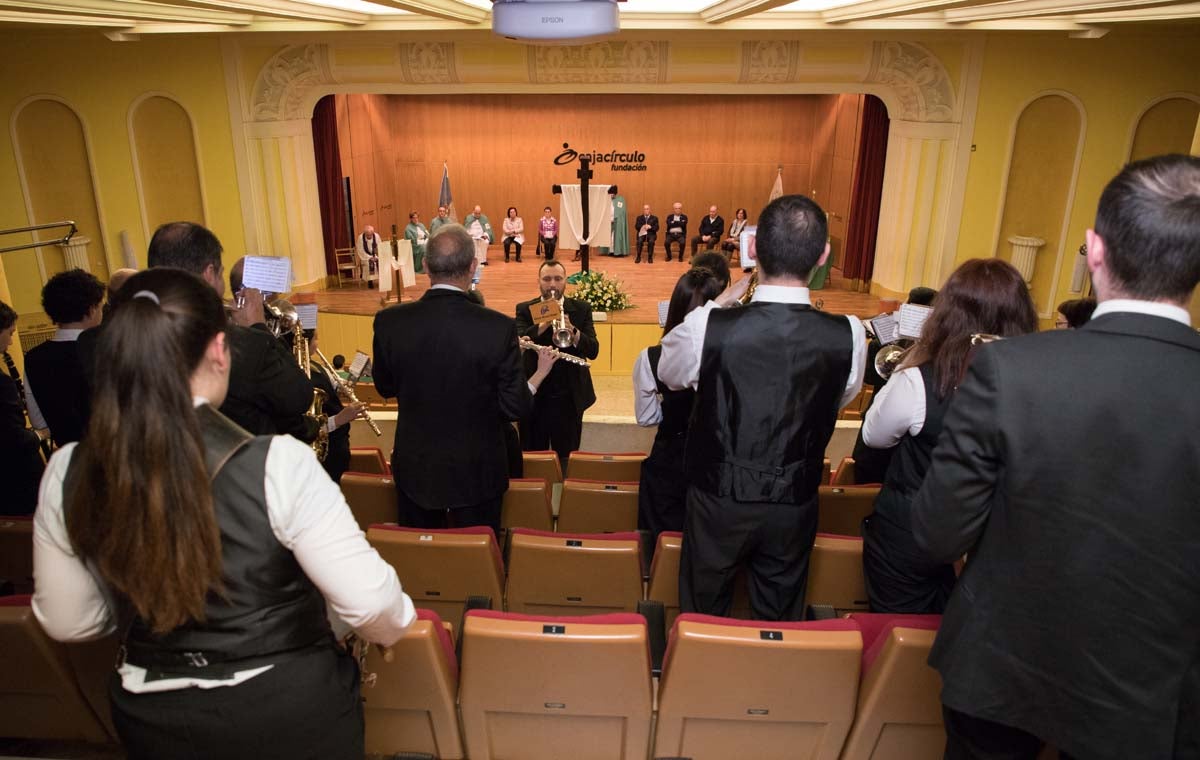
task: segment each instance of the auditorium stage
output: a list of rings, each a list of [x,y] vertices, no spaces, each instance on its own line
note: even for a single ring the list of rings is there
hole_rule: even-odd
[[[607,321],[611,324],[657,324],[657,303],[668,299],[678,279],[687,267],[675,259],[668,263],[659,250],[653,264],[635,264],[633,255],[624,258],[591,256],[591,271],[602,271],[621,281],[631,296],[635,308],[609,313]],[[484,296],[487,306],[513,317],[518,302],[530,299],[537,295],[537,271],[542,259],[529,252],[523,255],[521,263],[512,262],[505,264],[500,246],[493,246],[478,289]],[[316,298],[321,313],[371,316],[381,308],[378,292],[357,282],[318,292]],[[825,311],[868,317],[879,313],[879,299],[875,296],[845,289],[839,271],[835,269],[826,288],[812,294]],[[415,286],[404,289],[404,302],[419,299],[429,287],[428,275],[417,274]],[[570,274],[580,271],[580,263],[572,261],[569,251],[563,260]],[[735,280],[744,275],[736,269],[732,274]],[[391,303],[396,303],[393,293]]]

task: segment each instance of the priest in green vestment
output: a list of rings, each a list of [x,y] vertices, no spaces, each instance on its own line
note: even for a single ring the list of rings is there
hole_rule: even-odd
[[[624,197],[616,194],[613,198],[612,242],[611,255],[618,257],[626,257],[629,253],[629,242],[627,222],[626,203]]]
[[[482,213],[480,205],[476,205],[473,210],[464,220],[463,225],[475,242],[476,260],[482,265],[487,266],[487,248],[494,238],[493,231],[487,216]]]
[[[411,244],[414,268],[414,272],[423,274],[423,260],[427,241],[430,234],[425,226],[419,220],[419,213],[413,210],[409,216],[409,222],[405,229],[404,236]]]
[[[441,226],[452,222],[449,216],[448,209],[446,206],[439,206],[437,215],[431,222],[429,229],[429,234],[431,235],[436,232]]]

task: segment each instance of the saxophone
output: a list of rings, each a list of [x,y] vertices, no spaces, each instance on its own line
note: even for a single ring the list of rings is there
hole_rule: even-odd
[[[309,351],[309,344],[294,306],[286,300],[280,300],[268,310],[269,317],[273,318],[272,332],[278,337],[291,331],[293,338],[292,346],[294,358],[306,378],[311,376],[311,361]],[[322,463],[328,454],[329,434],[327,426],[328,418],[323,409],[326,398],[325,391],[314,387],[312,400],[305,417],[314,421],[317,427],[316,437],[309,445]]]

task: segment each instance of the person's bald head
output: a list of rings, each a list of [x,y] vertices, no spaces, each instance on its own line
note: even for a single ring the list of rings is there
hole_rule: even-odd
[[[132,275],[136,274],[138,270],[130,268],[121,268],[116,270],[111,274],[107,284],[107,298],[110,303],[115,295]]]

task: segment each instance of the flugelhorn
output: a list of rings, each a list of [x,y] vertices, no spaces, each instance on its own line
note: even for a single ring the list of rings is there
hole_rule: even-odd
[[[333,366],[318,347],[315,351],[319,363],[330,377],[338,390],[345,394],[349,401],[354,404],[361,404],[354,391],[352,384],[342,379]],[[381,436],[382,432],[370,416],[365,405],[362,405],[360,415],[367,423],[376,436]]]
[[[881,347],[874,359],[874,369],[883,380],[887,381],[903,360],[912,346],[898,343],[891,343]]]
[[[553,295],[557,301],[559,306],[559,315],[552,324],[552,343],[560,349],[564,349],[572,346],[574,339],[573,330],[566,325],[565,301],[561,294],[553,291]]]

